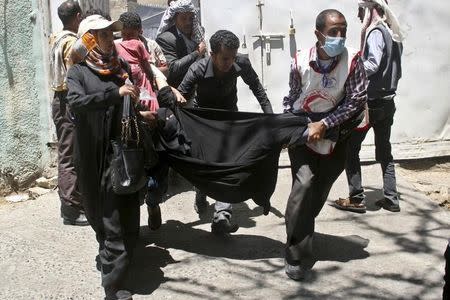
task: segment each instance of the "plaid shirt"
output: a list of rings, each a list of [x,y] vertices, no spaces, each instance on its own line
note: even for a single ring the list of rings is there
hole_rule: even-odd
[[[353,116],[357,112],[362,110],[367,100],[367,90],[368,82],[362,59],[358,55],[353,69],[349,75],[345,83],[345,97],[338,105],[337,109],[336,109],[322,120],[327,128],[331,128],[339,125]],[[289,83],[290,90],[288,95],[284,97],[283,104],[284,112],[292,111],[294,103],[300,96],[302,92],[302,87],[300,73],[298,72],[295,60],[293,60],[291,64]],[[317,60],[318,60],[316,47],[314,47],[310,57],[310,65],[313,70],[320,73],[323,73],[319,67]],[[336,67],[339,58],[331,64],[333,64],[329,71],[331,71]]]

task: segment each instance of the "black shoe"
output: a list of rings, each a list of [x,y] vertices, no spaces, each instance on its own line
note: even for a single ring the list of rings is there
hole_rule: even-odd
[[[65,225],[84,226],[88,226],[89,224],[89,223],[84,213],[80,213],[78,217],[75,219],[69,218],[65,216],[61,216],[63,217],[63,224]]]
[[[105,296],[106,294],[105,300],[132,300],[132,294],[130,291],[123,289],[118,289],[118,288],[114,286],[109,286],[111,287],[105,287]]]
[[[380,207],[384,208],[386,210],[393,212],[400,212],[400,208],[398,204],[394,204],[390,201],[386,199],[384,199],[377,201],[375,204]]]
[[[308,270],[308,269],[299,264],[297,265],[293,265],[289,264],[285,259],[285,272],[289,278],[294,280],[299,281],[304,279]]]
[[[148,214],[148,227],[152,230],[156,230],[160,228],[162,223],[161,212],[159,205],[155,205],[157,206],[147,206]]]
[[[227,217],[226,219],[222,219],[216,222],[214,220],[211,225],[211,229],[212,233],[218,235],[222,235],[236,232],[239,228],[239,224],[233,224]]]
[[[206,199],[206,195],[202,193],[199,191],[197,191],[196,194],[194,206],[195,211],[200,215],[201,214],[205,213],[207,209],[208,203]]]

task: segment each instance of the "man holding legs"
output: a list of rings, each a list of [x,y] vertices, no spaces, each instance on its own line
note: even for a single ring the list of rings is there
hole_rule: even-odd
[[[307,268],[306,263],[312,255],[312,242],[315,224],[315,219],[320,212],[327,198],[333,184],[344,168],[348,137],[347,133],[363,110],[367,99],[367,81],[362,61],[356,51],[345,47],[347,24],[344,16],[338,10],[330,9],[321,12],[317,17],[315,34],[317,38],[315,46],[298,52],[291,67],[290,78],[290,91],[283,101],[285,111],[304,110],[312,121],[308,126],[308,142],[304,145],[289,149],[293,182],[285,214],[287,237],[285,253],[285,273],[293,280],[303,280]]]

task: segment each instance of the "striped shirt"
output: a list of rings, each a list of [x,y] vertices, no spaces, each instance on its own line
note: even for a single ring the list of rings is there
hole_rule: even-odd
[[[338,107],[322,120],[327,128],[332,128],[341,124],[356,114],[357,112],[362,111],[367,100],[367,90],[368,82],[362,59],[358,55],[354,67],[348,77],[345,84],[345,97],[338,105]],[[293,60],[290,67],[289,84],[290,89],[288,95],[283,98],[283,104],[284,112],[289,112],[293,110],[293,104],[300,96],[302,92],[302,87],[300,74],[299,74],[295,60]],[[313,52],[312,50],[309,63],[312,69],[317,72],[323,73],[318,64],[317,51],[315,47]],[[329,71],[330,73],[338,63],[331,63],[333,64]]]

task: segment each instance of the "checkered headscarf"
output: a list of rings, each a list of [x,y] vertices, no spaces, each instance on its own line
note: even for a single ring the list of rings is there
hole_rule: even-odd
[[[194,14],[193,26],[192,35],[191,39],[197,43],[203,42],[204,38],[204,29],[201,27],[199,19],[198,11],[193,4],[191,0],[178,0],[170,3],[170,6],[166,10],[162,18],[160,25],[158,29],[157,34],[158,35],[166,31],[170,28],[175,24],[175,14],[180,13],[190,12]]]
[[[358,0],[358,6],[366,10],[366,18],[371,18],[365,26],[366,32],[370,32],[369,28],[373,28],[375,26],[380,23],[384,23],[391,35],[393,40],[397,42],[401,42],[404,40],[405,36],[400,26],[398,19],[388,5],[386,0]],[[381,18],[376,11],[375,6],[378,5],[384,12],[384,16],[385,17]]]

